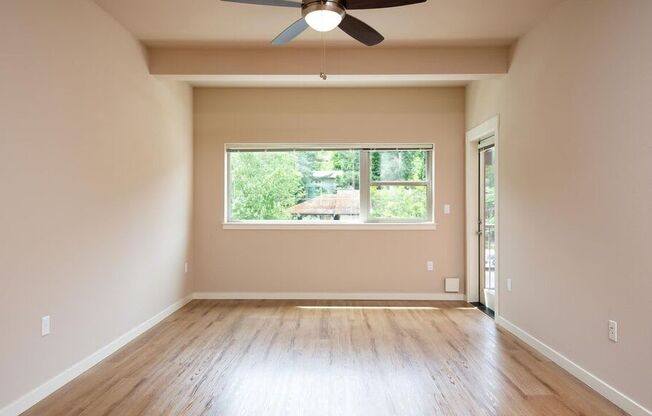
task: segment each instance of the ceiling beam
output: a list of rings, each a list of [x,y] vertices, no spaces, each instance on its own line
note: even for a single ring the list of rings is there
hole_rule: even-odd
[[[328,74],[339,75],[440,75],[449,78],[459,76],[465,79],[490,75],[506,74],[508,67],[508,47],[435,47],[375,48],[360,47],[356,48],[326,48],[325,70]],[[207,48],[148,47],[148,56],[150,73],[156,75],[186,76],[237,75],[312,75],[320,72],[323,52],[321,48],[291,48],[286,47],[257,49],[233,48]]]

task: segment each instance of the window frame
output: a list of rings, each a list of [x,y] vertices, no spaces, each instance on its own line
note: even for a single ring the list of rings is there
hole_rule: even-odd
[[[371,179],[370,162],[370,153],[374,150],[360,150],[361,163],[360,161],[360,172],[366,172],[365,179],[365,197],[363,197],[363,178],[360,179],[360,212],[361,222],[370,224],[379,223],[414,224],[434,222],[433,201],[433,191],[434,185],[433,174],[434,144],[426,161],[426,177],[424,181],[375,181]],[[426,186],[426,205],[427,218],[423,221],[416,221],[411,219],[389,218],[369,218],[371,199],[370,188],[374,186]],[[395,150],[393,149],[374,149],[377,150]],[[363,200],[365,205],[363,210]]]
[[[224,143],[224,208],[223,229],[252,229],[313,230],[320,229],[345,230],[436,230],[435,213],[435,144],[421,142],[405,143],[263,143],[249,142],[251,143]],[[309,220],[305,221],[291,220],[243,220],[231,221],[231,208],[232,186],[230,165],[231,161],[230,154],[235,151],[248,151],[255,151],[262,150],[266,151],[301,150],[305,151],[354,150],[360,151],[360,212],[358,221],[350,222],[335,220]],[[409,219],[387,218],[369,218],[370,200],[370,188],[375,185],[426,186],[427,204],[427,220],[417,221]],[[372,181],[370,169],[370,152],[377,150],[406,150],[415,148],[427,150],[426,181]]]

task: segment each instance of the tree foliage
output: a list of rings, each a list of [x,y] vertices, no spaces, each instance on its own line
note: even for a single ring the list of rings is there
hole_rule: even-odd
[[[427,194],[425,186],[412,187],[406,186],[372,186],[370,190],[371,208],[370,214],[372,218],[420,219],[425,219],[427,216]]]
[[[313,198],[322,193],[319,185],[315,183],[313,176],[313,172],[317,170],[321,170],[322,162],[319,153],[321,152],[309,151],[299,152],[297,159],[297,163],[296,167],[300,172],[302,180],[304,194],[307,199]]]
[[[237,220],[275,220],[292,219],[288,209],[305,200],[314,198],[325,193],[331,194],[343,189],[360,189],[360,151],[350,150],[341,151],[315,151],[237,152],[231,154],[231,218]],[[376,218],[425,218],[427,204],[426,187],[386,186],[378,187],[372,186],[370,190],[372,210],[371,215]],[[426,177],[426,151],[371,151],[370,156],[370,176],[373,181],[424,181]],[[326,173],[321,177],[314,173],[319,171]]]
[[[371,177],[373,181],[424,181],[426,177],[426,151],[375,151],[371,153],[370,162]]]
[[[303,197],[304,189],[301,172],[297,168],[297,155],[291,152],[273,152],[265,153],[243,152],[231,154],[231,178],[232,182],[231,197],[231,215],[233,219],[245,220],[254,219],[291,219],[287,209],[294,205]]]
[[[360,165],[360,151],[335,151],[331,160],[334,169],[342,172],[342,175],[337,178],[337,184],[339,189],[359,189],[360,179],[359,173]]]

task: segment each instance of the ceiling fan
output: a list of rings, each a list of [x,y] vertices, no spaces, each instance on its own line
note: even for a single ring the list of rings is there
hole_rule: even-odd
[[[271,43],[275,45],[281,45],[289,42],[309,27],[320,32],[327,32],[338,27],[353,38],[368,46],[376,45],[383,41],[384,37],[374,29],[360,20],[348,14],[347,10],[384,8],[408,5],[425,2],[427,0],[304,0],[300,2],[289,0],[222,0],[232,2],[258,5],[301,8],[302,17],[283,31]]]

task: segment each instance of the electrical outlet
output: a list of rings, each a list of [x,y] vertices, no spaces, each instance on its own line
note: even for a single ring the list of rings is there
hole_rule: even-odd
[[[184,273],[187,273],[188,271],[188,262],[185,262],[184,265]]]
[[[434,262],[430,260],[428,261],[427,262],[427,271],[430,272],[434,271]]]
[[[512,280],[511,278],[507,278],[506,281],[507,287],[507,291],[510,292],[512,291]]]
[[[41,322],[41,335],[44,336],[49,335],[50,331],[50,316],[43,316]]]
[[[612,320],[608,320],[608,337],[611,341],[616,342],[618,342],[617,326],[617,322]]]

